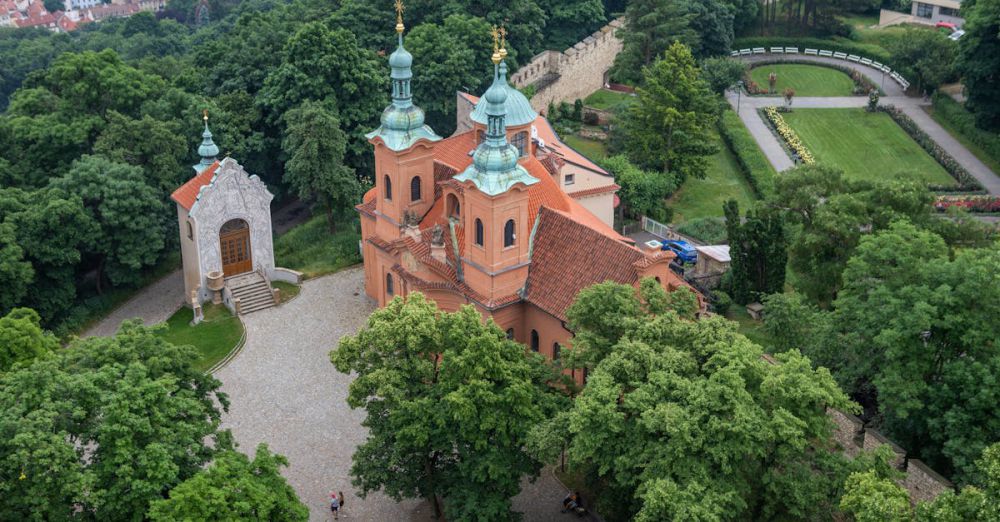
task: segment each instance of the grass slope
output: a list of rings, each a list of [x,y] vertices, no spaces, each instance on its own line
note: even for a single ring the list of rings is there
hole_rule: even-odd
[[[349,221],[338,224],[337,231],[334,235],[329,232],[325,215],[321,214],[314,216],[308,221],[293,228],[275,240],[274,249],[276,265],[299,271],[309,278],[333,272],[361,262],[358,244],[360,237],[358,230],[357,215],[352,213],[353,222]]]
[[[583,101],[585,106],[591,107],[595,109],[604,110],[609,110],[619,105],[626,105],[632,103],[635,99],[635,97],[626,93],[619,92],[606,89],[601,89],[589,95]]]
[[[956,181],[885,113],[867,113],[862,109],[798,109],[783,115],[785,120],[796,132],[818,162],[843,169],[847,178],[876,180],[903,179],[943,185],[954,185]]]
[[[673,223],[681,223],[701,218],[723,216],[722,204],[729,199],[736,199],[742,209],[748,208],[754,199],[754,192],[745,179],[734,155],[725,145],[713,129],[713,141],[720,147],[720,151],[709,159],[709,167],[705,179],[688,179],[680,189],[667,202],[674,210]]]
[[[563,142],[592,161],[597,162],[606,158],[608,154],[606,145],[600,141],[581,137],[575,134],[571,134],[561,138]]]
[[[189,325],[193,316],[190,308],[182,307],[166,321],[167,328],[158,335],[174,345],[190,345],[197,349],[199,357],[193,366],[200,371],[205,371],[224,358],[236,345],[243,333],[242,323],[222,304],[216,305],[210,302],[203,304],[204,320],[196,326]]]
[[[751,79],[764,89],[768,88],[768,77],[771,72],[775,72],[777,76],[776,88],[778,95],[783,95],[785,87],[791,87],[795,90],[796,96],[851,96],[854,85],[849,76],[842,72],[831,68],[819,66],[799,64],[771,64],[753,68],[750,72]]]
[[[971,122],[968,129],[969,133],[965,132],[952,121],[947,118],[935,107],[923,106],[923,110],[927,113],[952,136],[995,173],[1000,174],[1000,156],[994,156],[978,144],[976,140],[993,140],[1000,144],[1000,136],[971,126]],[[954,110],[966,111],[958,103],[950,100],[946,103],[953,104],[958,108]]]

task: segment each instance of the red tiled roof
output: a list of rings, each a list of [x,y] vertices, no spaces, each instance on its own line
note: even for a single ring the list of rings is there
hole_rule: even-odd
[[[647,262],[643,253],[634,247],[627,245],[589,227],[583,226],[573,216],[546,208],[541,210],[539,224],[533,240],[533,251],[526,286],[525,299],[550,314],[564,321],[567,319],[565,313],[579,291],[589,286],[609,280],[624,284],[634,284],[638,279],[639,265]]]
[[[610,185],[586,189],[569,193],[569,196],[573,198],[579,198],[616,191],[621,188],[619,185],[613,183]]]
[[[475,131],[467,131],[467,132],[455,135],[437,142],[434,146],[434,154],[435,160],[447,165],[460,172],[472,163],[472,156],[468,154],[475,149],[476,145]]]
[[[210,184],[218,167],[221,162],[217,161],[210,166],[189,180],[174,191],[170,198],[187,210],[191,210],[196,201],[201,188]]]

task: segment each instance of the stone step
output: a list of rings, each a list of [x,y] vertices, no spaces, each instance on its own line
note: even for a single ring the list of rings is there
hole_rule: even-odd
[[[263,295],[271,295],[271,288],[264,286],[258,288],[236,292],[234,290],[233,295],[234,297],[243,298],[253,297]]]
[[[273,304],[273,297],[267,296],[263,296],[250,299],[240,299],[241,307],[254,306],[258,304],[266,304],[268,303]]]

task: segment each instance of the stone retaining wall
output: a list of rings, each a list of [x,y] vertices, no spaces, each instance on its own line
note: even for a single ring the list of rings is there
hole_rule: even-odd
[[[535,56],[531,61],[516,71],[510,78],[512,84],[519,89],[534,84],[539,88],[530,100],[533,108],[540,113],[544,112],[550,103],[557,104],[564,101],[570,103],[578,99],[582,99],[605,85],[607,72],[622,48],[622,42],[616,34],[617,29],[624,25],[624,18],[618,18],[565,51],[544,51]]]

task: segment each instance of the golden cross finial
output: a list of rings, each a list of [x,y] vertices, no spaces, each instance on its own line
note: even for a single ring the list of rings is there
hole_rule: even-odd
[[[499,53],[502,59],[507,56],[506,43],[507,31],[502,24],[499,29],[499,34],[501,39]]]
[[[494,51],[491,58],[494,64],[498,64],[502,60],[502,56],[500,53],[500,40],[501,38],[500,31],[496,25],[491,27],[490,33],[492,37],[493,41],[493,49]]]
[[[404,27],[402,19],[402,15],[405,10],[405,7],[402,0],[395,0],[395,8],[397,19],[396,29],[398,33],[403,33]]]
[[[203,119],[206,123],[208,120],[208,109],[204,109],[203,112]]]

